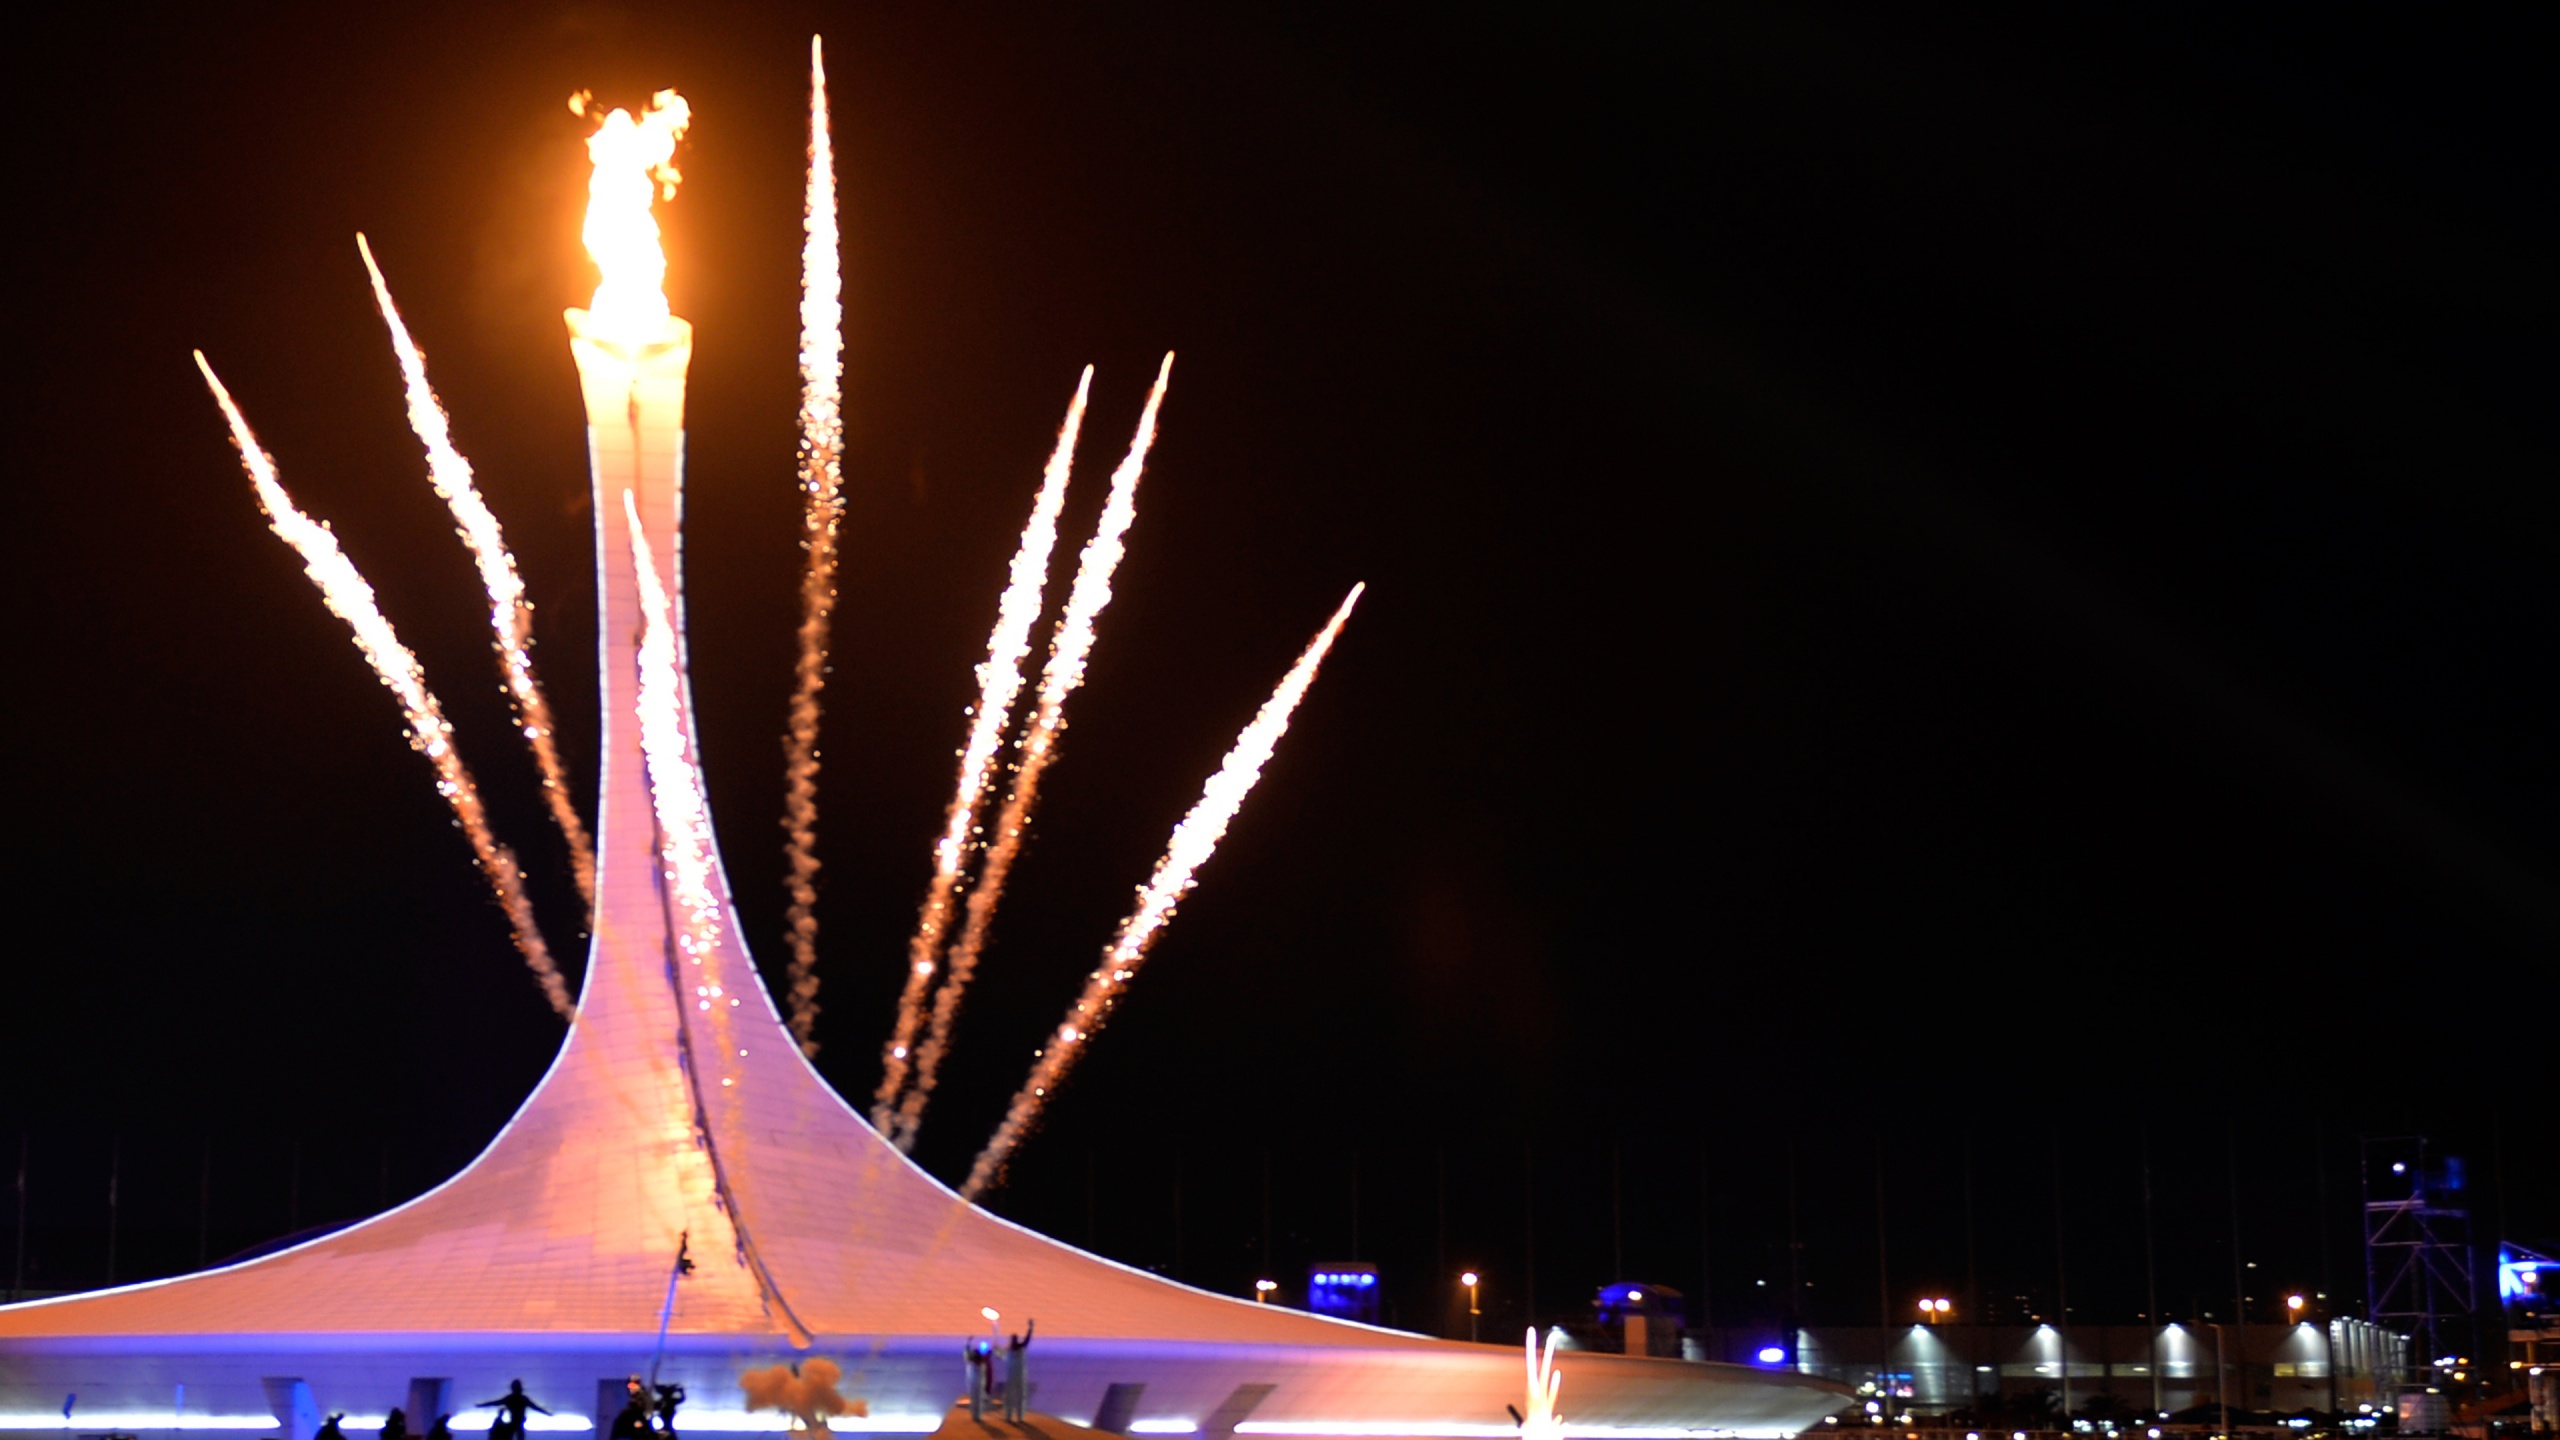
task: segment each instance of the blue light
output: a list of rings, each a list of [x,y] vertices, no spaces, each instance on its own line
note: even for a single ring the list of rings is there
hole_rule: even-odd
[[[1786,1359],[1786,1353],[1782,1347],[1775,1345],[1761,1347],[1757,1354],[1757,1360],[1764,1365],[1781,1365]]]
[[[2537,1259],[2503,1258],[2498,1266],[2498,1281],[2501,1300],[2512,1301],[2521,1298],[2539,1298],[2543,1293],[2543,1276],[2546,1271],[2560,1270],[2560,1265]]]

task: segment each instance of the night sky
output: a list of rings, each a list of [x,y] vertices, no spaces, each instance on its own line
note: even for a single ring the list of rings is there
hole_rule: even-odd
[[[539,659],[585,787],[595,764],[592,547],[580,408],[558,312],[587,294],[579,88],[621,105],[679,86],[697,115],[668,227],[674,309],[693,321],[687,600],[709,783],[750,940],[779,969],[779,748],[798,600],[794,347],[806,37],[827,36],[845,209],[850,514],[822,797],[823,1072],[868,1095],[1003,568],[1079,366],[1100,367],[1068,545],[1081,539],[1160,353],[1181,355],[1115,603],[919,1156],[959,1174],[1225,745],[1353,580],[1371,591],[1238,825],[996,1205],[1059,1236],[1226,1291],[1353,1254],[1385,1264],[1395,1319],[1435,1327],[1457,1266],[1479,1264],[1505,1324],[1525,1303],[1523,1173],[1535,1167],[1536,1304],[1560,1315],[1615,1276],[1710,1290],[1719,1319],[1775,1312],[1793,1196],[1811,1317],[1863,1324],[1925,1292],[2049,1307],[2060,1253],[2075,1316],[2142,1311],[2142,1156],[2152,1157],[2162,1309],[2228,1311],[2235,1230],[2261,1311],[2285,1287],[2357,1294],[2357,1136],[2425,1133],[2469,1159],[2483,1228],[2560,1241],[2551,1127],[2555,942],[2560,942],[2560,455],[2555,455],[2552,21],[2396,6],[1957,8],[1768,3],[1528,17],[1296,7],[533,6],[115,10],[16,25],[4,598],[13,650],[0,774],[15,895],[0,1048],[0,1143],[30,1154],[30,1286],[103,1281],[109,1170],[121,1153],[120,1278],[165,1272],[422,1190],[470,1158],[538,1078],[560,1037],[385,696],[259,513],[187,351],[208,351],[308,511],[331,522],[441,693],[564,955],[582,956],[567,866],[498,693],[471,567],[425,479],[352,238],[368,232],[539,605]]]

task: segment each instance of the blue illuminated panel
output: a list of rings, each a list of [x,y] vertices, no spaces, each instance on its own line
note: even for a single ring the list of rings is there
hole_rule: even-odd
[[[2560,1313],[2560,1261],[2511,1243],[2499,1248],[2497,1277],[2500,1300],[2517,1320]]]
[[[1375,1265],[1363,1262],[1317,1263],[1310,1268],[1307,1308],[1319,1314],[1376,1324],[1379,1314],[1379,1274]]]

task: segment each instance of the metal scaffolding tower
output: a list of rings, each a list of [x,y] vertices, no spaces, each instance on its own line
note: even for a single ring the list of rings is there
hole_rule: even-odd
[[[2369,1319],[2378,1325],[2412,1335],[2420,1343],[2422,1364],[2470,1358],[2477,1297],[2469,1216],[2463,1196],[2464,1174],[2460,1157],[2432,1157],[2425,1137],[2369,1137],[2361,1142]]]

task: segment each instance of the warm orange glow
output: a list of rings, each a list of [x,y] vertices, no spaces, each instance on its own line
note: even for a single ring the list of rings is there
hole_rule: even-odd
[[[406,328],[364,235],[357,242],[403,373],[409,421],[426,454],[431,484],[453,513],[462,539],[471,551],[489,599],[491,624],[502,678],[515,705],[518,724],[535,755],[546,802],[567,843],[580,896],[593,908],[595,861],[590,836],[575,808],[554,735],[555,724],[531,658],[533,608],[497,521],[477,490],[470,465],[453,444],[448,420],[428,382],[423,355]]]
[[[446,798],[513,928],[515,940],[550,1003],[564,1018],[575,1019],[575,1005],[535,923],[516,857],[491,834],[477,785],[454,749],[452,729],[433,693],[426,687],[421,666],[380,611],[371,587],[340,549],[330,528],[299,511],[282,487],[271,458],[263,451],[233,399],[199,350],[194,357],[228,424],[260,504],[276,533],[296,551],[328,607],[350,626],[356,646],[403,710],[411,745],[436,768],[438,791]]]
[[[1042,1050],[999,1127],[975,1161],[961,1192],[973,1199],[994,1182],[1056,1088],[1110,1014],[1194,882],[1199,867],[1212,855],[1287,729],[1292,716],[1366,586],[1355,584],[1326,624],[1243,731],[1187,816],[1176,826],[1167,849],[1077,1001]]]
[[[666,262],[652,201],[672,198],[681,177],[672,162],[675,146],[689,125],[689,105],[675,90],[659,91],[638,118],[618,107],[607,114],[587,143],[593,167],[583,239],[601,274],[590,305],[586,333],[595,339],[635,348],[665,339],[671,315],[663,287]],[[584,115],[588,99],[583,93],[569,101],[573,111]]]

